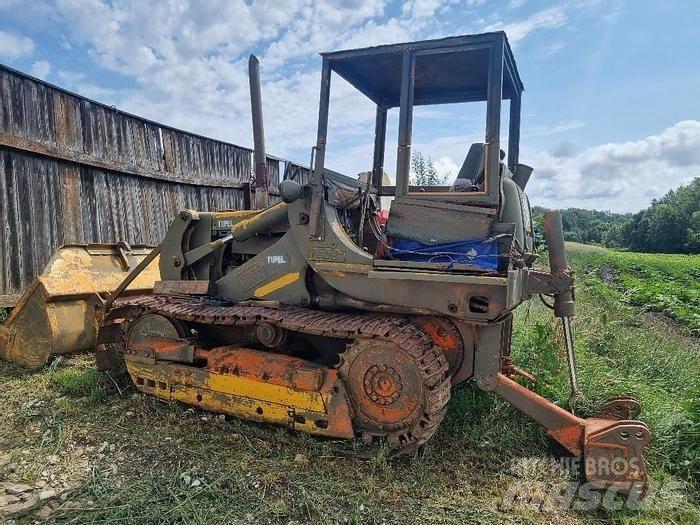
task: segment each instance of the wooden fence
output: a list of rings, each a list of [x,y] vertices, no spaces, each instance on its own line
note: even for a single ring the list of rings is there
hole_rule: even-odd
[[[112,243],[123,240],[133,244],[156,245],[163,236],[174,214],[185,207],[204,211],[247,208],[251,203],[252,150],[179,130],[126,113],[61,89],[0,64],[0,265],[0,306],[12,306],[23,290],[43,269],[53,252],[64,243]],[[301,182],[309,180],[308,169],[272,156],[269,162],[271,201],[276,199],[275,192],[281,169],[284,177],[294,174]]]

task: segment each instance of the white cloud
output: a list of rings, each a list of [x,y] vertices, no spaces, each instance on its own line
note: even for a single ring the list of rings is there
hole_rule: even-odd
[[[124,76],[129,87],[106,88],[82,72],[67,71],[42,59],[34,62],[31,73],[44,78],[50,74],[72,90],[154,120],[243,145],[252,145],[246,57],[253,50],[260,56],[268,151],[281,156],[295,155],[296,161],[308,162],[308,151],[315,140],[320,72],[317,52],[442,36],[455,26],[452,19],[481,4],[482,0],[417,0],[405,2],[398,16],[385,16],[386,0],[338,0],[319,3],[313,0],[259,0],[253,3],[242,0],[213,0],[203,3],[186,0],[165,0],[155,3],[132,0],[57,0],[54,6],[36,1],[54,27],[71,28],[57,34],[57,44],[65,50],[87,48],[88,56],[101,67]],[[527,156],[526,145],[521,158],[536,168],[528,191],[536,204],[631,210],[643,207],[652,199],[700,174],[700,121],[685,121],[639,141],[606,144],[582,150],[569,141]],[[370,168],[374,107],[336,76],[333,81],[329,143],[329,166],[352,174]],[[469,30],[506,30],[511,43],[521,42],[535,32],[566,27],[568,8],[575,17],[573,4],[564,7],[552,7],[515,20],[502,19],[498,13],[486,15],[471,11]],[[456,174],[471,143],[483,140],[483,119],[425,142],[414,140],[414,148],[432,157],[438,172]],[[30,56],[36,46],[30,38],[0,30],[0,54],[12,58]],[[525,146],[528,136],[552,137],[584,126],[582,121],[574,120],[522,130]],[[449,107],[417,109],[416,114],[441,130]],[[396,138],[387,138],[386,169],[393,175]],[[555,53],[565,45],[560,34],[554,41],[539,47],[541,53]],[[0,0],[0,9],[22,5],[18,0]],[[525,0],[510,0],[509,8],[523,7]]]
[[[29,55],[33,52],[35,45],[33,41],[29,38],[24,36],[9,32],[0,30],[0,56],[9,58],[11,59]]]
[[[548,56],[553,55],[557,53],[566,47],[566,42],[562,41],[554,41],[542,47],[541,52],[543,56]]]
[[[651,199],[663,196],[669,189],[686,183],[700,175],[700,122],[695,120],[679,122],[657,134],[637,141],[605,144],[583,150],[577,153],[572,148],[557,156],[556,152],[541,152],[530,158],[521,155],[523,161],[532,165],[535,169],[528,191],[534,204],[555,207],[573,206],[618,211],[635,211],[649,205]]]
[[[556,134],[581,128],[586,124],[584,122],[577,120],[569,121],[546,126],[536,126],[528,129],[524,132],[528,136],[543,136]]]
[[[453,182],[459,172],[461,166],[456,163],[449,157],[442,157],[433,161],[433,164],[438,174],[447,178],[450,183]]]
[[[413,1],[404,3],[402,10],[403,14],[412,16],[418,18],[430,17],[434,15],[435,11],[441,6],[441,0],[415,0]]]
[[[346,49],[375,46],[375,45],[396,43],[410,41],[419,28],[418,23],[414,24],[407,24],[405,21],[397,19],[390,19],[383,23],[379,23],[374,20],[369,20],[362,26],[355,30],[342,42],[340,47]]]
[[[482,0],[417,0],[405,4],[399,16],[385,16],[385,0],[337,0],[319,3],[313,0],[260,0],[253,3],[242,0],[213,0],[203,3],[186,0],[165,0],[155,3],[126,0],[111,3],[104,0],[56,0],[54,18],[58,27],[71,28],[59,34],[59,44],[65,49],[85,47],[95,64],[124,76],[133,85],[111,89],[96,85],[96,80],[67,71],[55,73],[70,89],[151,119],[194,132],[248,146],[252,145],[246,56],[253,51],[260,56],[267,144],[269,152],[308,163],[308,150],[315,141],[320,72],[318,52],[443,36],[455,21],[450,19],[479,4]],[[371,103],[335,76],[333,82],[329,141],[345,150],[371,145],[374,110]],[[563,14],[557,8],[538,12],[528,20],[512,24],[518,41],[538,27],[550,27],[563,22]],[[457,144],[450,151],[439,150],[439,142],[425,152],[437,159],[459,159],[459,165],[471,140]],[[366,162],[355,159],[342,159],[341,164],[351,168],[356,162],[358,171],[367,169]],[[390,159],[396,154],[389,145],[386,156]],[[475,14],[473,23],[482,27],[488,22],[478,21]]]
[[[274,0],[264,0],[250,4],[241,0],[217,0],[203,4],[196,4],[183,0],[171,0],[158,3],[131,2],[107,3],[101,0],[57,0],[57,16],[64,26],[73,28],[63,45],[79,43],[88,47],[89,55],[101,66],[133,79],[136,86],[116,92],[119,107],[157,121],[244,145],[251,145],[250,117],[246,57],[253,49],[260,55],[268,150],[283,156],[295,148],[309,148],[315,141],[320,63],[316,52],[410,40],[431,21],[408,16],[380,21],[385,2],[368,0],[339,0],[328,2],[294,0],[281,4]],[[371,128],[375,116],[371,104],[334,79],[332,119],[330,132],[337,139],[358,134]],[[86,79],[73,79],[72,90],[86,84]],[[91,85],[91,93],[99,92],[99,87]]]
[[[561,27],[565,24],[567,19],[563,10],[558,7],[553,7],[538,12],[523,20],[511,22],[504,22],[500,21],[489,25],[485,28],[486,31],[503,30],[507,33],[510,44],[515,44],[522,40],[534,31],[542,29],[549,29]]]
[[[0,0],[0,10],[8,11],[13,10],[13,15],[22,17],[27,20],[32,20],[37,23],[37,17],[49,16],[53,12],[51,7],[45,0],[32,0],[30,3],[25,0]]]
[[[528,0],[510,0],[508,4],[508,8],[511,9],[516,9],[523,6],[526,2]]]
[[[56,75],[60,80],[61,85],[71,90],[84,96],[101,102],[107,104],[115,105],[116,92],[112,89],[99,86],[90,81],[85,73],[66,70],[59,70]]]
[[[636,211],[649,205],[652,199],[661,197],[671,188],[687,183],[700,175],[700,121],[689,120],[679,122],[657,134],[636,141],[604,144],[586,149],[577,148],[572,141],[562,141],[548,151],[532,152],[527,146],[528,131],[523,136],[520,161],[534,167],[534,172],[527,189],[532,204],[554,208],[573,207],[619,211]],[[414,142],[412,149],[431,157],[439,174],[452,174],[447,181],[451,183],[457,174],[470,145],[483,140],[483,134],[474,127],[474,133],[439,137],[426,142]],[[552,134],[577,127],[571,122],[540,129]],[[393,175],[395,149],[388,145],[386,162],[387,170]]]
[[[51,72],[51,64],[46,60],[38,60],[33,63],[30,71],[31,75],[45,80]]]
[[[484,141],[483,124],[474,128],[474,132],[457,135],[437,137],[432,140],[426,142],[414,141],[412,147],[412,151],[419,151],[431,158],[436,169],[440,175],[447,175],[449,185],[453,182],[457,175],[471,144]],[[477,131],[478,127],[482,127],[482,130]]]
[[[304,5],[298,12],[289,17],[280,32],[279,37],[269,45],[263,57],[268,66],[275,68],[291,58],[307,57],[320,51],[328,51],[344,47],[342,43],[349,40],[361,24],[383,13],[385,1],[374,2],[367,0],[356,0],[348,2],[339,1],[331,2],[312,2],[308,5]]]

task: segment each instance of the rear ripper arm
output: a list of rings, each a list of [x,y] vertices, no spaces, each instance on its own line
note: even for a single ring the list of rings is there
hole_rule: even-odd
[[[479,388],[498,394],[545,428],[550,435],[571,453],[583,458],[584,476],[596,486],[611,487],[620,492],[640,496],[645,493],[647,477],[642,454],[651,437],[648,427],[642,422],[635,419],[640,413],[639,403],[629,396],[612,399],[599,408],[596,418],[583,419],[545,399],[514,380],[513,376],[520,372],[501,351],[494,351],[493,345],[502,343],[500,330],[510,330],[501,323],[482,331],[475,358],[475,378]],[[528,269],[524,295],[546,294],[554,296],[554,316],[561,317],[565,336],[572,392],[569,403],[572,407],[575,399],[581,396],[577,381],[570,321],[574,313],[573,276],[567,262],[560,213],[549,211],[544,219],[550,262],[550,273]]]

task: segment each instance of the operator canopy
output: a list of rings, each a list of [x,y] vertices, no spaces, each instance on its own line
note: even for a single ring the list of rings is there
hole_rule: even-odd
[[[413,51],[415,59],[414,105],[486,101],[489,81],[489,60],[493,45],[504,42],[503,99],[511,99],[519,95],[523,88],[505,32],[494,32],[409,43],[377,46],[322,54],[329,62],[329,67],[378,105],[385,107],[399,107],[400,101],[403,51]]]

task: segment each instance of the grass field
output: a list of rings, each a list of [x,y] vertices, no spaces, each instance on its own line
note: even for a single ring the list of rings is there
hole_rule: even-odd
[[[651,426],[654,438],[646,453],[653,483],[651,495],[639,510],[605,508],[578,498],[573,509],[561,509],[549,499],[545,505],[511,501],[514,488],[527,486],[531,494],[544,495],[579,478],[558,468],[560,452],[541,429],[504,401],[468,385],[454,392],[447,418],[430,444],[416,457],[389,462],[386,451],[378,449],[370,460],[360,460],[346,453],[349,445],[292,434],[284,429],[233,420],[227,422],[213,415],[137,395],[105,396],[96,385],[97,377],[88,356],[59,360],[40,372],[27,373],[10,364],[0,363],[0,489],[10,483],[28,485],[22,498],[0,490],[0,505],[16,496],[14,523],[30,523],[39,518],[62,523],[518,523],[540,524],[613,523],[700,523],[698,496],[700,464],[700,343],[692,332],[699,309],[682,295],[695,283],[679,284],[687,275],[670,257],[620,253],[576,245],[570,247],[571,261],[577,272],[577,304],[576,333],[581,383],[592,404],[623,392],[636,395],[643,404],[642,419]],[[540,377],[537,390],[563,404],[569,395],[558,326],[538,300],[517,310],[513,357]],[[662,304],[690,304],[687,315],[678,308],[637,300],[635,277],[644,288],[672,298]],[[683,259],[689,272],[699,272],[700,257]],[[660,311],[664,317],[646,315],[647,309]],[[666,275],[673,275],[675,287],[668,287]],[[579,409],[583,414],[591,409],[584,403]]]
[[[591,269],[597,270],[596,278],[602,278],[597,282],[589,280],[588,286],[597,287],[600,292],[631,305],[639,306],[649,311],[659,312],[687,328],[696,336],[700,336],[700,256],[694,255],[633,253],[627,252],[618,252],[586,246],[585,248],[574,248],[577,264],[587,271]]]

